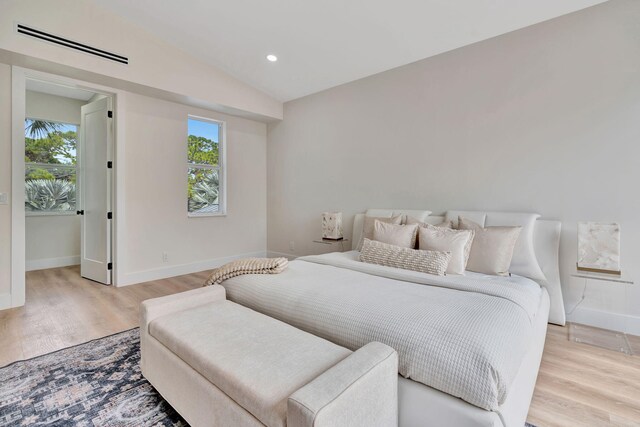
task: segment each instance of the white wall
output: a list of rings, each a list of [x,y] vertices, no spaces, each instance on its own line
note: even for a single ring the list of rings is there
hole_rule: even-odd
[[[81,107],[88,102],[54,95],[26,90],[26,117],[54,121],[72,124],[79,125],[81,118]]]
[[[39,269],[78,264],[80,255],[80,217],[73,215],[56,215],[36,216],[26,215],[25,227],[26,265],[27,271]],[[86,102],[84,101],[31,91],[26,91],[26,117],[55,121],[79,125],[81,117],[81,108]]]
[[[11,68],[7,65],[0,63],[0,193],[5,193],[10,194],[11,186],[11,73]],[[10,294],[11,288],[11,204],[0,204],[0,308],[8,306],[11,302],[11,298]]]
[[[295,241],[296,256],[323,250],[311,241],[320,235],[320,213],[327,210],[343,211],[347,220],[369,207],[426,208],[440,214],[448,209],[491,210],[538,212],[546,218],[562,220],[561,267],[566,304],[570,309],[578,299],[583,283],[569,277],[576,267],[576,221],[620,221],[622,228],[622,261],[625,274],[640,281],[640,233],[638,185],[640,178],[640,57],[638,50],[640,35],[640,1],[616,0],[284,104],[284,121],[268,126],[268,248],[271,253],[290,253],[289,241]],[[640,286],[629,286],[625,300],[624,289],[608,283],[589,282],[588,298],[575,314],[607,327],[607,322],[618,320],[626,300],[633,315],[640,316]],[[640,335],[640,317],[629,321]],[[602,295],[616,295],[613,304]]]
[[[80,219],[75,215],[68,215],[27,216],[25,227],[26,271],[80,264]]]
[[[125,150],[125,197],[124,216],[118,224],[124,228],[125,241],[119,243],[119,248],[124,251],[123,262],[119,267],[124,274],[124,284],[132,283],[212,268],[233,256],[262,256],[266,250],[266,124],[139,95],[126,93],[124,101],[124,111],[118,112],[125,120],[125,142],[117,147]],[[187,118],[189,114],[226,121],[227,129],[227,215],[223,217],[188,218],[187,213],[187,177],[186,173],[187,143]],[[162,263],[162,252],[168,253],[168,263]]]

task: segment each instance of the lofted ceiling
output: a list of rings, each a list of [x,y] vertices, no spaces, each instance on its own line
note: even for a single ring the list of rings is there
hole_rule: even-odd
[[[299,0],[185,0],[178,1],[130,0],[92,0],[103,7],[147,30],[154,35],[215,66],[282,101],[290,100],[384,71],[600,3],[605,0],[325,0],[321,1]],[[280,59],[273,63],[266,60],[266,54],[275,54]]]

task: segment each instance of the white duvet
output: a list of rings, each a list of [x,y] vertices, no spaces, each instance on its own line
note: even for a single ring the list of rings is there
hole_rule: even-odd
[[[372,341],[382,342],[395,348],[399,355],[399,373],[403,376],[450,394],[486,410],[496,410],[506,399],[509,388],[529,347],[536,313],[542,292],[539,284],[522,277],[500,277],[469,273],[465,276],[437,276],[358,262],[358,252],[352,252],[303,257],[291,262],[287,270],[277,275],[250,275],[236,277],[221,283],[226,288],[228,299],[354,350]]]

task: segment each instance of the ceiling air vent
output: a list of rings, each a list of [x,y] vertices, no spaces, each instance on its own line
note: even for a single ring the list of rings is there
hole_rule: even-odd
[[[73,41],[35,29],[26,26],[18,23],[16,28],[18,33],[69,48],[106,59],[124,64],[128,64],[128,58],[120,55]]]

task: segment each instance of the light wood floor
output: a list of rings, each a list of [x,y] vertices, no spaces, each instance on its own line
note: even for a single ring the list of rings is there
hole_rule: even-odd
[[[81,278],[77,267],[27,272],[27,303],[24,307],[0,311],[0,367],[17,360],[29,358],[138,326],[138,307],[141,300],[197,288],[202,284],[208,274],[199,273],[119,288],[101,285]],[[566,328],[550,325],[540,372],[528,420],[539,427],[569,426],[640,426],[640,358],[568,341]],[[640,339],[634,338],[632,342],[636,354],[640,354]]]

